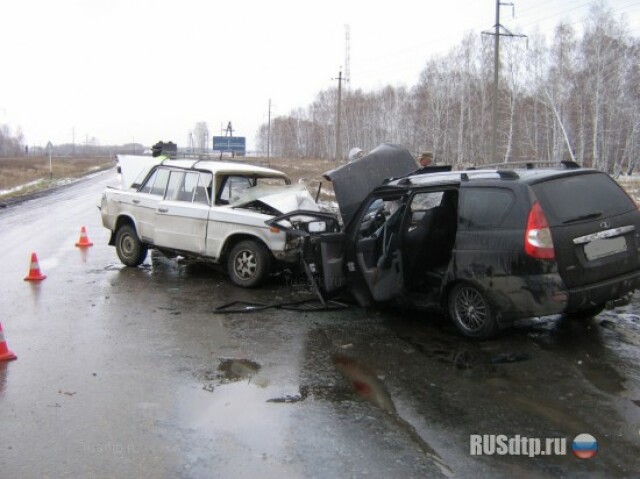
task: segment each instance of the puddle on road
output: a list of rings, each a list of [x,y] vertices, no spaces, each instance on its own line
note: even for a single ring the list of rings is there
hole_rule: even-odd
[[[451,476],[453,472],[450,468],[430,445],[423,439],[414,426],[400,416],[390,395],[381,379],[370,369],[353,358],[337,353],[333,358],[335,366],[353,386],[357,393],[375,406],[385,411],[401,430],[405,431],[420,448],[426,456],[430,458],[445,476]]]
[[[203,382],[203,388],[205,391],[212,392],[219,387],[236,382],[245,382],[260,387],[265,387],[269,385],[268,379],[259,375],[261,365],[248,359],[241,358],[241,359],[226,358],[221,360],[216,370],[208,369],[199,373],[194,373],[195,377]]]
[[[246,379],[250,380],[261,370],[261,365],[253,361],[246,359],[223,359],[218,368],[220,375],[220,379],[225,382],[233,382]]]
[[[196,375],[205,387],[198,388],[193,385],[181,391],[179,413],[182,426],[192,432],[200,435],[201,439],[191,452],[193,461],[197,462],[197,455],[206,453],[200,449],[206,444],[214,445],[216,453],[223,456],[245,458],[248,465],[258,457],[264,465],[284,463],[288,457],[287,440],[289,433],[289,418],[292,413],[292,409],[277,403],[296,401],[284,399],[299,397],[297,393],[297,385],[290,386],[290,390],[282,386],[272,386],[266,377],[261,375],[261,365],[248,359],[228,359],[221,359],[218,367],[204,371]]]
[[[336,367],[352,384],[356,392],[365,399],[388,413],[393,414],[397,413],[395,406],[390,396],[381,380],[371,370],[354,359],[343,355],[335,355],[333,359]]]
[[[281,390],[271,387],[260,388],[244,381],[221,385],[211,393],[204,390],[191,388],[181,393],[180,412],[182,426],[190,431],[190,437],[194,432],[202,437],[194,447],[193,453],[201,454],[206,452],[196,452],[203,447],[212,447],[216,455],[240,458],[244,456],[249,464],[255,457],[278,462],[289,453],[286,449],[291,408],[268,402],[272,397],[281,394]]]

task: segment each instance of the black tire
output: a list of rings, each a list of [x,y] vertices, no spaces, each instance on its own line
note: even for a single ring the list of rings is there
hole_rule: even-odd
[[[227,271],[230,278],[233,283],[239,286],[247,288],[255,287],[261,284],[269,273],[271,260],[270,255],[266,248],[260,242],[253,240],[246,240],[240,242],[233,247],[230,252],[227,259]]]
[[[459,283],[450,292],[448,298],[448,304],[449,314],[457,329],[465,336],[473,338],[484,339],[494,336],[498,331],[498,326],[491,307],[484,294],[479,288],[467,283]]]
[[[134,227],[129,224],[125,224],[118,229],[116,233],[115,243],[117,255],[122,263],[128,266],[134,267],[143,263],[147,256],[148,251],[148,247],[141,242]]]
[[[601,304],[577,310],[571,311],[567,311],[563,314],[569,319],[582,320],[588,319],[596,316],[602,312],[605,308],[605,304]]]

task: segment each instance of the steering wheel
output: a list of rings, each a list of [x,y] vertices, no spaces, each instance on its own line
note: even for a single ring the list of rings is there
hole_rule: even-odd
[[[384,205],[376,210],[372,216],[371,224],[370,228],[371,236],[381,227],[386,223],[386,216],[384,212],[385,208]]]

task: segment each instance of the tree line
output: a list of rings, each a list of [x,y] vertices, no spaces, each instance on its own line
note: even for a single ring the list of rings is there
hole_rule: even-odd
[[[22,131],[19,128],[16,133],[12,133],[9,125],[4,124],[0,124],[0,157],[19,156],[25,151],[23,146],[24,138]]]
[[[443,56],[429,59],[415,86],[388,86],[376,91],[355,90],[342,92],[341,125],[342,155],[354,146],[368,150],[384,142],[399,143],[415,153],[425,150],[433,150],[436,162],[448,163],[458,167],[532,160],[554,162],[570,160],[616,174],[632,172],[637,165],[640,146],[640,41],[630,34],[623,19],[617,18],[605,4],[597,3],[592,6],[579,35],[571,24],[558,23],[550,43],[540,32],[530,34],[527,40],[501,37],[498,103],[497,158],[491,156],[494,45],[492,37],[469,33],[459,45]],[[280,157],[332,159],[335,155],[337,87],[319,92],[313,104],[272,120],[269,140],[267,123],[261,126],[257,135],[257,147],[265,152],[270,139],[271,155]]]

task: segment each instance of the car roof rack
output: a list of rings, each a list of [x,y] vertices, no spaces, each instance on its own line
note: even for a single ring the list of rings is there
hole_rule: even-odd
[[[496,170],[495,172],[499,177],[501,179],[519,179],[520,177],[516,171],[510,170]],[[467,172],[462,172],[460,177],[461,181],[468,181],[473,178],[474,179],[487,179],[487,177],[483,176],[474,175],[470,177],[468,171],[475,173],[477,171],[481,175],[483,174],[482,170],[477,170],[473,169],[471,170],[467,170]]]
[[[563,160],[565,161],[561,161],[561,163],[565,168],[570,169],[577,169],[581,168],[581,165],[574,161],[570,160]]]
[[[526,161],[504,162],[478,165],[473,168],[482,169],[490,169],[494,168],[498,169],[503,168],[515,168],[534,169],[538,167],[561,167],[569,169],[576,169],[581,167],[577,162],[569,160],[564,160],[560,162],[539,160],[531,161]]]
[[[519,179],[520,177],[515,171],[511,170],[497,170],[496,172],[502,180],[503,179]]]

